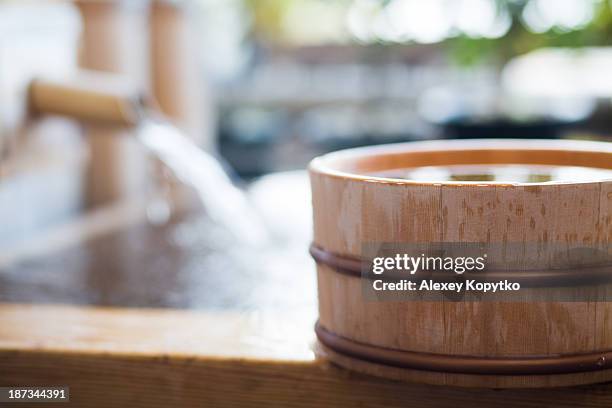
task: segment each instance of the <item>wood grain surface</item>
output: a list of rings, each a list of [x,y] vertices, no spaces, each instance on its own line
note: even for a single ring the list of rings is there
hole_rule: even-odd
[[[298,321],[290,316],[272,318],[265,324],[254,323],[243,315],[185,311],[144,310],[90,307],[4,304],[0,306],[0,385],[47,385],[70,384],[71,406],[88,407],[123,406],[136,407],[198,406],[231,407],[271,406],[276,407],[437,407],[454,406],[487,407],[607,407],[612,405],[612,385],[558,388],[546,390],[499,390],[431,386],[391,381],[354,373],[335,367],[322,358],[316,359],[309,343],[312,338],[311,323]],[[276,344],[268,339],[270,327],[278,327]]]

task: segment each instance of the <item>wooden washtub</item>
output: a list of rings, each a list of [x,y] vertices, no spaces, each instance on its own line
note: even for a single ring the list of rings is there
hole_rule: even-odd
[[[595,248],[610,261],[610,239],[612,235],[612,179],[581,182],[509,183],[420,182],[375,177],[367,174],[408,167],[480,164],[514,164],[594,167],[612,169],[612,144],[591,142],[531,141],[477,141],[415,143],[356,149],[326,155],[314,160],[310,167],[314,212],[314,240],[311,252],[318,263],[319,319],[317,330],[321,353],[339,365],[362,372],[389,378],[435,384],[501,388],[562,386],[611,381],[612,377],[612,304],[604,301],[465,302],[439,301],[375,302],[363,300],[359,266],[363,242],[398,243],[492,243],[502,246],[521,242],[530,248],[545,245],[543,250],[527,252],[523,260],[528,270],[541,271],[544,275],[562,270],[572,275],[583,273],[582,264],[567,266],[556,256],[560,248],[568,252],[586,246]],[[608,273],[609,261],[603,270]]]

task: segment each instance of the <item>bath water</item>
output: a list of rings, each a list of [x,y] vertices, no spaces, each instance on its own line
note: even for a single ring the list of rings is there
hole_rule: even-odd
[[[536,165],[517,164],[497,165],[476,164],[472,165],[428,166],[423,167],[403,168],[371,173],[369,175],[386,178],[412,180],[419,182],[477,182],[514,183],[576,182],[582,182],[606,180],[612,180],[612,170],[586,167],[570,166]]]

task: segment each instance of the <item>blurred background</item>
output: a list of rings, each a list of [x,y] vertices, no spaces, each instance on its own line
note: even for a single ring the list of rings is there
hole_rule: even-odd
[[[207,65],[218,97],[218,145],[221,153],[243,177],[254,176],[274,170],[303,167],[314,154],[352,146],[448,137],[511,137],[546,138],[567,136],[566,131],[605,133],[609,126],[606,122],[611,86],[604,73],[611,63],[610,52],[604,47],[612,41],[612,15],[608,1],[574,0],[362,0],[332,1],[302,0],[201,2],[209,46],[205,55],[212,59]]]
[[[304,169],[311,158],[329,151],[355,146],[442,138],[571,138],[606,139],[612,129],[612,1],[604,0],[219,0],[166,1],[146,0],[1,1],[0,6],[0,221],[0,300],[77,300],[84,303],[185,306],[206,302],[223,305],[247,298],[260,303],[283,296],[272,283],[256,292],[263,273],[282,288],[299,287],[314,296],[313,273],[304,281],[286,278],[282,271],[300,266],[312,271],[305,252],[310,238],[309,186]],[[245,238],[274,249],[273,255],[257,249],[261,270],[254,272],[252,258],[247,261],[252,279],[230,294],[223,279],[202,278],[202,270],[237,267],[227,259],[244,259],[246,253],[232,254],[229,247]],[[136,104],[136,120],[120,109],[110,119],[102,114],[82,114],[85,105],[102,111],[104,103],[86,102],[87,93],[105,94]],[[50,78],[47,86],[33,94],[32,80]],[[175,128],[146,119],[148,114],[174,124]],[[151,286],[140,284],[146,269]],[[296,299],[288,289],[282,302]],[[294,257],[283,261],[278,248]],[[100,267],[106,272],[84,273]]]

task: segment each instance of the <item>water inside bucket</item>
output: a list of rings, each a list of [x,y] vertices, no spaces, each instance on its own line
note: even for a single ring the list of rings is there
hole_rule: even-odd
[[[516,164],[498,165],[477,164],[469,165],[431,166],[395,169],[369,174],[378,177],[410,180],[419,182],[445,182],[449,181],[460,182],[484,182],[507,183],[535,183],[558,182],[589,182],[607,180],[612,180],[612,170],[586,167],[569,166],[536,165]]]

